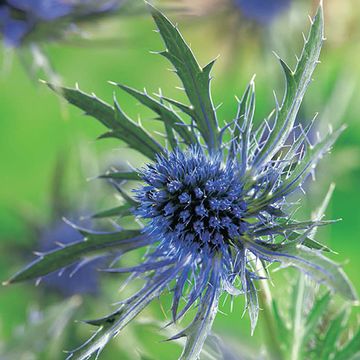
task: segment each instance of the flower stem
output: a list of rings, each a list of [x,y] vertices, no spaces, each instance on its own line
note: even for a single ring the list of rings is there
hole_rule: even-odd
[[[301,272],[299,276],[298,287],[298,291],[296,301],[296,312],[294,320],[293,333],[293,337],[291,353],[291,360],[298,360],[300,355],[300,351],[304,333],[303,319],[302,314],[303,314],[305,285],[305,275]]]
[[[259,301],[259,305],[262,310],[261,314],[262,316],[262,323],[263,335],[266,345],[268,351],[269,359],[276,360],[283,360],[284,358],[281,348],[279,340],[277,328],[272,314],[272,299],[269,287],[267,281],[260,281],[260,290],[258,293]]]

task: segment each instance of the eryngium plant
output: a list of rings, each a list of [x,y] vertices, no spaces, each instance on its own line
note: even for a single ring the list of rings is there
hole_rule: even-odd
[[[189,100],[189,105],[161,96],[157,98],[122,85],[118,86],[157,114],[157,119],[164,124],[167,140],[166,146],[160,143],[139,124],[130,119],[121,108],[115,98],[114,107],[80,90],[50,86],[68,101],[100,121],[109,129],[101,138],[117,138],[150,159],[142,169],[126,172],[113,172],[103,176],[112,181],[124,199],[124,203],[117,208],[102,212],[102,216],[131,216],[145,223],[141,229],[101,233],[79,228],[85,239],[43,255],[11,278],[10,283],[36,278],[70,265],[94,253],[118,252],[119,256],[143,247],[147,249],[143,262],[132,267],[108,269],[113,273],[130,273],[130,279],[141,277],[145,285],[132,296],[120,302],[118,309],[108,316],[87,322],[99,328],[90,340],[70,355],[78,359],[86,359],[97,353],[155,298],[168,290],[173,294],[172,311],[172,322],[177,322],[191,307],[198,307],[192,323],[173,338],[187,337],[180,359],[197,359],[217,313],[221,294],[226,293],[232,296],[244,295],[254,330],[259,312],[256,281],[267,281],[259,270],[272,263],[295,267],[349,300],[356,300],[356,294],[340,266],[323,256],[329,249],[314,240],[310,235],[315,227],[328,223],[323,221],[296,221],[291,214],[288,196],[299,189],[309,174],[313,172],[318,161],[331,147],[343,128],[333,131],[315,144],[310,144],[307,135],[311,126],[298,132],[294,132],[296,115],[318,60],[323,39],[323,13],[320,5],[295,70],[291,70],[280,58],[286,81],[286,90],[283,100],[259,127],[254,126],[255,95],[254,82],[251,81],[238,105],[237,113],[233,121],[221,127],[211,96],[210,85],[210,73],[215,61],[202,68],[176,27],[160,12],[151,7],[152,14],[167,49],[159,53],[171,62]],[[121,181],[141,181],[141,185],[135,187],[134,196],[127,194],[122,187]],[[294,133],[299,135],[288,145]]]

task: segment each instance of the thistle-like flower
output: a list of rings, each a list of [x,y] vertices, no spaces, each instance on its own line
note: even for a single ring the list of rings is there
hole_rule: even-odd
[[[314,241],[311,234],[315,227],[329,223],[321,220],[297,222],[290,211],[291,203],[287,196],[295,193],[315,167],[318,161],[330,148],[342,130],[332,131],[322,140],[310,145],[307,135],[310,127],[294,132],[296,116],[318,60],[323,39],[323,16],[321,5],[313,21],[295,70],[291,70],[285,62],[280,59],[286,80],[286,91],[281,105],[276,101],[275,111],[257,128],[253,122],[255,106],[255,87],[253,79],[239,102],[235,119],[227,124],[218,121],[210,90],[210,73],[215,61],[201,68],[176,27],[159,11],[151,7],[153,17],[167,49],[159,53],[171,62],[182,83],[190,105],[184,104],[160,95],[158,99],[123,85],[118,86],[156,113],[166,132],[166,144],[160,143],[141,126],[127,117],[115,98],[114,107],[79,90],[48,85],[70,102],[103,123],[109,130],[101,138],[118,138],[151,160],[140,169],[128,172],[111,172],[102,176],[110,180],[124,198],[124,205],[101,213],[102,216],[132,216],[143,223],[142,229],[100,233],[76,227],[84,235],[84,240],[42,256],[10,279],[10,283],[38,277],[67,266],[93,253],[113,251],[120,256],[139,248],[148,248],[143,262],[132,267],[106,269],[112,273],[131,273],[130,279],[140,277],[144,279],[144,286],[132,296],[120,302],[119,308],[109,316],[88,322],[99,329],[90,340],[70,355],[78,359],[86,359],[98,352],[154,299],[168,290],[173,293],[172,321],[175,322],[184,316],[190,308],[197,306],[197,312],[191,324],[172,339],[187,337],[181,359],[197,359],[217,313],[220,297],[224,292],[233,296],[244,295],[254,330],[259,312],[256,283],[265,281],[267,265],[273,263],[296,267],[320,283],[324,283],[347,299],[356,300],[356,294],[341,268],[322,254],[330,249]],[[121,181],[139,181],[132,196],[124,191]],[[299,134],[289,145],[289,139],[295,133]]]

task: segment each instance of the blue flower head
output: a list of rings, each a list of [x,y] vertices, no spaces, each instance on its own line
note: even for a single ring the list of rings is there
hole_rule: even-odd
[[[207,156],[202,147],[191,147],[183,153],[179,148],[165,155],[159,155],[155,164],[143,169],[142,178],[147,185],[136,191],[136,197],[140,205],[135,211],[138,216],[148,221],[145,231],[150,236],[158,236],[163,239],[174,248],[197,253],[201,252],[210,255],[218,251],[226,251],[228,245],[234,239],[241,236],[247,230],[247,224],[243,219],[246,209],[241,181],[238,176],[235,160],[225,164],[220,156]]]
[[[79,20],[84,20],[87,16],[100,15],[107,12],[115,11],[123,0],[108,0],[104,1],[82,0],[69,1],[65,0],[3,0],[0,5],[0,31],[3,36],[5,44],[9,46],[16,47],[20,46],[25,41],[35,33],[34,38],[39,39],[47,38],[51,33],[51,38],[59,36]],[[49,27],[47,31],[44,31],[45,27]],[[38,33],[39,28],[42,33]]]
[[[253,120],[255,108],[255,87],[253,79],[238,104],[237,114],[229,124],[220,123],[211,97],[210,76],[214,61],[204,67],[200,66],[178,30],[162,13],[151,7],[153,17],[166,46],[160,54],[171,62],[189,100],[189,105],[161,96],[157,98],[123,85],[117,85],[155,113],[164,126],[167,142],[160,143],[122,110],[115,97],[113,106],[79,90],[48,85],[69,101],[103,123],[109,129],[102,137],[119,139],[149,159],[140,170],[110,172],[102,176],[112,182],[125,201],[117,207],[101,212],[98,216],[126,217],[144,225],[139,230],[122,229],[118,231],[100,233],[78,228],[85,240],[45,255],[12,277],[9,283],[42,276],[55,268],[65,267],[94,253],[112,252],[120,257],[131,251],[141,248],[147,249],[142,262],[130,267],[110,267],[107,271],[114,274],[130,273],[130,280],[140,276],[144,281],[144,286],[132,296],[121,301],[117,310],[108,316],[88,322],[100,328],[91,339],[71,355],[78,359],[88,359],[92,354],[97,353],[154,299],[166,291],[172,292],[172,322],[179,320],[193,307],[197,308],[196,314],[189,326],[172,338],[186,337],[186,342],[180,359],[197,359],[215,318],[222,293],[245,296],[253,330],[258,316],[257,285],[266,280],[266,265],[273,263],[295,267],[349,299],[356,300],[356,294],[341,268],[323,255],[330,249],[314,241],[312,234],[315,227],[329,223],[324,221],[296,221],[290,214],[288,196],[300,188],[319,160],[331,147],[342,129],[331,132],[323,139],[312,145],[307,136],[310,126],[300,131],[294,141],[289,142],[294,133],[295,121],[303,97],[319,58],[323,37],[323,17],[321,5],[313,20],[310,32],[295,70],[291,70],[284,61],[280,60],[286,79],[286,90],[282,103],[276,102],[275,110],[260,126],[255,126]],[[129,181],[141,182],[130,195],[122,185]]]
[[[253,20],[261,24],[267,24],[271,22],[280,14],[290,6],[291,0],[233,0],[236,7],[238,7],[244,16],[250,20]]]

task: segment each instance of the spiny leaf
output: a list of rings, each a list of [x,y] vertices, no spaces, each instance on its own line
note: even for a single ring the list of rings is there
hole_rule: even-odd
[[[147,282],[143,288],[130,298],[124,302],[118,310],[112,314],[103,318],[86,322],[92,325],[99,326],[99,328],[91,338],[82,346],[72,352],[69,357],[74,360],[84,360],[88,359],[95,353],[98,355],[110,340],[114,337],[134,318],[154,299],[160,295],[166,286],[173,280],[179,270],[176,268],[170,268],[154,276],[154,278]]]
[[[283,60],[279,59],[281,65],[285,75],[286,81],[286,90],[281,107],[277,111],[277,115],[274,127],[266,143],[258,154],[253,169],[270,161],[274,156],[283,146],[291,131],[306,90],[312,78],[312,75],[318,62],[324,36],[323,13],[322,2],[319,7],[316,15],[312,23],[309,35],[304,45],[301,56],[293,72]]]
[[[179,143],[177,138],[175,135],[174,130],[168,122],[165,122],[164,124],[165,128],[167,141],[168,141],[172,149],[175,149],[179,147]]]
[[[248,155],[250,139],[251,129],[252,131],[252,125],[255,108],[255,86],[254,79],[252,79],[249,84],[245,91],[244,95],[238,103],[238,108],[236,117],[233,128],[232,141],[230,152],[231,158],[236,156],[237,149],[239,149],[239,144],[241,144],[240,150],[242,170],[243,174],[246,171],[248,163]]]
[[[339,340],[339,338],[342,332],[346,315],[346,311],[342,311],[336,318],[332,320],[330,324],[327,332],[324,339],[318,346],[318,350],[320,350],[320,354],[319,359],[324,360],[328,360],[331,354],[336,350]]]
[[[173,105],[192,118],[196,115],[195,114],[193,107],[184,104],[176,100],[163,96],[162,97],[163,99]]]
[[[327,153],[340,135],[346,128],[343,126],[338,129],[327,136],[325,139],[314,146],[310,147],[306,150],[305,156],[297,163],[295,169],[288,178],[285,178],[283,183],[281,187],[274,193],[273,198],[277,198],[283,195],[285,191],[289,193],[297,188],[301,184],[316,165],[319,159]]]
[[[254,233],[255,237],[258,236],[263,236],[273,234],[279,234],[284,233],[288,231],[295,230],[304,230],[315,227],[327,225],[332,223],[335,221],[305,221],[303,222],[298,222],[288,223],[268,228],[256,230]]]
[[[315,330],[321,319],[321,318],[326,311],[328,307],[329,303],[331,299],[331,295],[329,291],[326,294],[319,299],[317,299],[307,317],[305,326],[303,342],[306,343],[311,337],[314,333]]]
[[[355,359],[355,356],[359,356],[360,352],[360,345],[359,347],[360,341],[360,327],[355,334],[351,337],[350,341],[345,344],[335,355],[333,359],[334,360],[350,360]]]
[[[93,215],[92,214],[92,218],[98,218],[117,217],[121,217],[128,216],[133,214],[132,209],[133,211],[133,207],[129,204],[125,204],[123,205],[106,210],[97,213]]]
[[[250,319],[251,327],[251,334],[253,335],[254,332],[257,324],[259,312],[259,302],[256,288],[253,281],[252,280],[247,273],[246,278],[247,285],[246,294],[246,307],[248,310]]]
[[[277,303],[273,298],[272,305],[273,315],[275,322],[276,327],[279,338],[279,340],[287,346],[288,345],[288,341],[289,333],[284,321],[279,311]]]
[[[115,100],[116,111],[113,107],[99,99],[94,95],[89,95],[77,88],[68,88],[56,86],[48,83],[47,84],[50,88],[63,97],[70,103],[83,110],[86,114],[95,118],[108,128],[111,130],[106,137],[115,137],[120,139],[126,143],[132,148],[140,152],[149,158],[155,160],[157,154],[163,152],[162,146],[156,141],[141,127],[125,115],[120,109]]]
[[[27,322],[22,325],[22,331],[15,331],[10,339],[7,339],[6,344],[4,343],[1,350],[1,360],[24,359],[34,359],[40,357],[44,359],[56,358],[65,344],[67,327],[73,322],[75,315],[82,303],[81,297],[77,296],[72,296],[53,305],[45,307],[34,317],[34,309],[31,313]]]
[[[193,144],[197,142],[195,135],[189,130],[189,126],[183,122],[183,120],[172,110],[157,100],[145,93],[142,93],[136,90],[121,84],[114,84],[116,85],[131,95],[143,104],[152,110],[160,116],[161,121],[168,125],[178,133],[186,144],[189,145]]]
[[[324,251],[327,252],[332,252],[330,248],[308,237],[302,237],[300,233],[292,230],[301,230],[312,229],[332,223],[336,221],[309,221],[305,222],[302,222],[279,225],[272,228],[260,229],[253,233],[257,236],[262,236],[272,234],[286,234],[286,240],[290,242],[295,241],[301,239],[301,244],[311,249]]]
[[[290,316],[292,324],[291,329],[292,334],[289,348],[293,358],[297,359],[302,349],[303,340],[302,333],[304,326],[304,318],[303,311],[305,300],[305,277],[301,273],[296,282],[294,282],[292,294],[292,300],[290,308]]]
[[[66,245],[58,249],[42,254],[34,261],[10,278],[5,284],[8,284],[28,280],[35,279],[68,266],[78,261],[84,257],[101,253],[107,252],[111,250],[116,250],[126,252],[149,244],[139,230],[125,230],[109,233],[94,233],[77,228],[84,236],[85,240]]]
[[[318,283],[324,283],[339,294],[346,299],[353,301],[357,301],[357,295],[351,283],[339,265],[323,256],[320,252],[311,250],[301,245],[297,245],[296,242],[285,244],[270,244],[262,242],[256,242],[249,241],[249,249],[255,253],[260,255],[264,258],[271,262],[279,262],[284,266],[292,266],[297,268],[316,280]]]
[[[308,237],[307,237],[302,241],[302,245],[303,245],[310,249],[323,251],[326,252],[333,252],[330,248],[323,244],[315,240],[311,239]],[[293,239],[297,238],[301,235],[298,233],[294,233],[294,237],[293,238],[290,236],[287,238],[291,241]]]
[[[176,69],[176,73],[182,82],[186,93],[191,105],[191,115],[196,123],[196,125],[208,146],[210,151],[216,150],[219,146],[217,139],[219,130],[216,115],[211,97],[210,88],[210,83],[211,79],[209,75],[214,62],[212,62],[202,69],[199,65],[191,50],[176,27],[163,14],[149,4],[155,22],[167,48],[167,49],[160,53],[169,60]]]
[[[286,175],[283,176],[283,183],[274,192],[270,194],[266,192],[262,197],[259,197],[249,209],[248,212],[252,214],[256,212],[267,204],[270,204],[297,189],[307,177],[314,168],[320,158],[326,154],[339,136],[346,127],[342,127],[328,135],[325,139],[321,141],[314,146],[307,148],[304,156],[299,160],[290,176],[286,177]]]
[[[139,205],[139,204],[136,199],[135,199],[126,192],[116,180],[110,179],[109,181],[112,186],[118,191],[121,196],[125,201],[127,203],[135,208]]]

